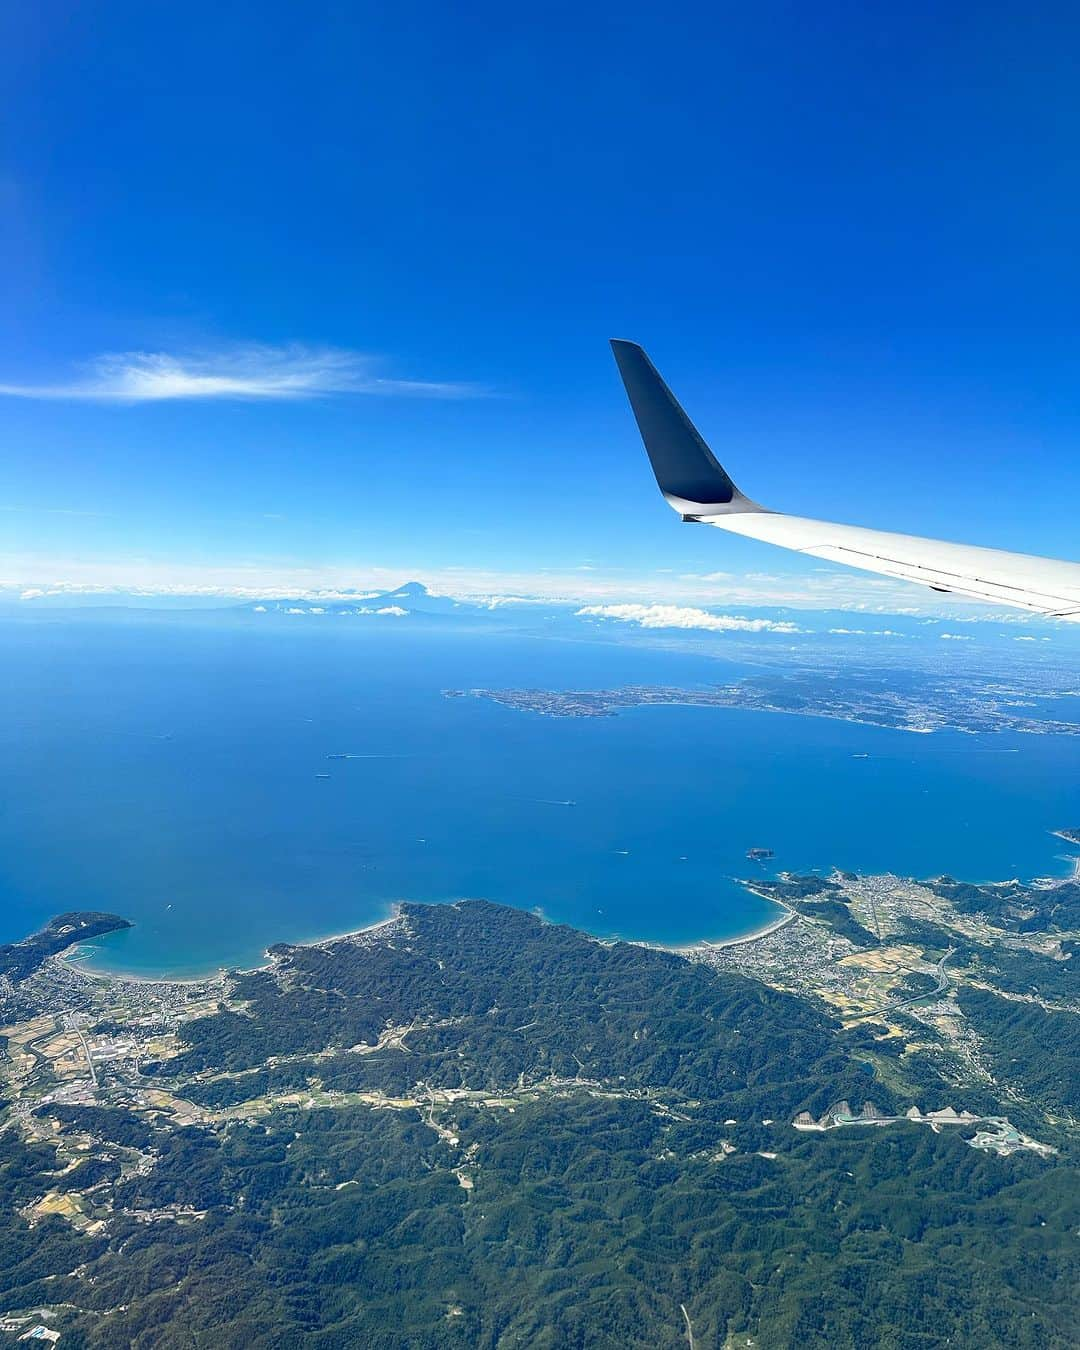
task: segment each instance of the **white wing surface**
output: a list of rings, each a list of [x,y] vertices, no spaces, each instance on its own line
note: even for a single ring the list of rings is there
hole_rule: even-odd
[[[615,339],[611,345],[657,481],[666,500],[687,521],[704,523],[819,558],[900,579],[921,583],[935,590],[1030,610],[1050,617],[1080,622],[1080,564],[821,521],[767,510],[740,492],[694,427],[640,346]]]

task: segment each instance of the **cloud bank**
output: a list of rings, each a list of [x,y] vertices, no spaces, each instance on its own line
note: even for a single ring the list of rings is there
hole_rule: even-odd
[[[664,626],[664,616],[684,614],[677,626],[700,626],[701,613],[714,631],[740,631],[731,625],[745,620],[722,613],[726,608],[787,608],[804,612],[845,611],[851,621],[830,623],[860,636],[892,637],[886,615],[922,616],[924,621],[951,626],[972,623],[1009,624],[1015,632],[1043,622],[1036,616],[928,593],[916,607],[911,604],[913,587],[840,572],[832,575],[735,575],[724,581],[708,581],[667,571],[598,568],[584,573],[568,567],[500,570],[458,565],[433,566],[404,556],[391,564],[367,561],[327,564],[303,563],[293,559],[233,558],[212,562],[144,557],[77,557],[0,551],[0,602],[24,595],[27,601],[111,597],[123,604],[126,597],[193,601],[286,599],[360,603],[398,588],[405,577],[425,584],[433,593],[488,606],[551,604],[594,611],[585,617],[619,619],[641,623],[640,615],[651,616],[643,626]]]
[[[239,400],[299,400],[331,395],[356,394],[448,398],[477,396],[485,392],[474,385],[386,378],[375,373],[374,358],[348,350],[292,344],[284,346],[251,345],[198,354],[174,355],[161,352],[130,352],[102,355],[89,363],[85,376],[56,384],[0,383],[0,395],[43,400],[78,400],[128,404],[174,400],[232,399]]]
[[[890,629],[877,629],[873,630],[861,629],[854,629],[843,627],[832,627],[827,630],[830,636],[850,636],[899,637],[906,636],[901,632]]]
[[[701,608],[658,604],[615,604],[586,606],[577,611],[577,615],[633,623],[645,629],[689,629],[719,632],[769,632],[785,634],[796,634],[803,631],[792,622],[714,614]]]

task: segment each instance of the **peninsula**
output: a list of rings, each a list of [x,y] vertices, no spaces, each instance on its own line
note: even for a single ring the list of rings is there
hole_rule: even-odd
[[[13,984],[25,979],[36,971],[48,957],[56,955],[81,942],[131,926],[127,920],[111,914],[92,911],[76,911],[62,914],[52,919],[40,931],[17,942],[0,945],[0,977]]]
[[[447,698],[475,697],[491,701],[512,710],[554,718],[608,718],[633,709],[661,706],[730,709],[812,716],[922,734],[951,729],[969,733],[1011,733],[1080,736],[1080,721],[1039,715],[1042,701],[1051,701],[1056,694],[1039,685],[1019,680],[1010,686],[991,678],[945,679],[924,674],[913,678],[904,690],[884,686],[877,675],[856,670],[840,681],[834,673],[809,667],[782,673],[756,675],[723,684],[690,687],[639,685],[587,690],[529,689],[444,689]]]

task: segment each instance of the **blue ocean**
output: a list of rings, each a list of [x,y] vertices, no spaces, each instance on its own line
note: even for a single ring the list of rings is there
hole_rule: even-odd
[[[809,717],[715,709],[645,708],[602,720],[549,719],[472,698],[445,698],[446,688],[601,688],[632,683],[699,684],[731,679],[741,668],[715,653],[508,632],[475,633],[402,622],[231,624],[212,617],[85,614],[0,624],[5,693],[0,721],[0,939],[15,940],[63,909],[102,909],[126,916],[135,927],[97,943],[90,959],[102,969],[193,976],[227,965],[257,965],[269,943],[317,938],[376,922],[398,901],[487,897],[604,935],[678,943],[740,935],[770,920],[775,911],[735,882],[756,872],[744,855],[751,845],[772,848],[775,870],[844,868],[983,879],[1064,874],[1067,848],[1048,831],[1080,824],[1079,741],[1051,736],[916,735]]]

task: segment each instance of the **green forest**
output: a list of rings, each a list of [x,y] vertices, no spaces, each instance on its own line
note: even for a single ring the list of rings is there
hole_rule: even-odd
[[[911,1350],[934,1346],[1072,1348],[1080,1331],[1080,1183],[1065,1132],[1056,1158],[981,1153],[960,1135],[906,1123],[802,1135],[789,1126],[795,1112],[870,1099],[885,1112],[942,1107],[956,1096],[949,1084],[906,1080],[902,1046],[891,1045],[888,1087],[871,1067],[885,1053],[872,1025],[849,1030],[810,1003],[657,950],[598,942],[518,911],[473,901],[452,906],[412,906],[380,941],[276,949],[274,968],[239,978],[241,1006],[186,1025],[181,1055],[143,1066],[149,1083],[185,1081],[184,1096],[216,1109],[273,1089],[305,1087],[422,1095],[424,1086],[518,1095],[512,1108],[473,1101],[403,1110],[357,1105],[280,1108],[261,1120],[181,1127],[111,1107],[41,1107],[59,1135],[75,1129],[153,1156],[146,1170],[49,1176],[49,1186],[109,1189],[113,1216],[100,1236],[78,1235],[59,1217],[30,1228],[18,1213],[57,1166],[53,1148],[0,1132],[0,1307],[53,1306],[65,1347],[411,1347],[684,1348],[690,1317],[696,1345]],[[1008,1034],[1050,1076],[1072,1071],[1076,1037],[1019,1014]],[[365,1053],[388,1024],[412,1027],[404,1046]],[[148,1210],[189,1205],[196,1216],[146,1221]]]

